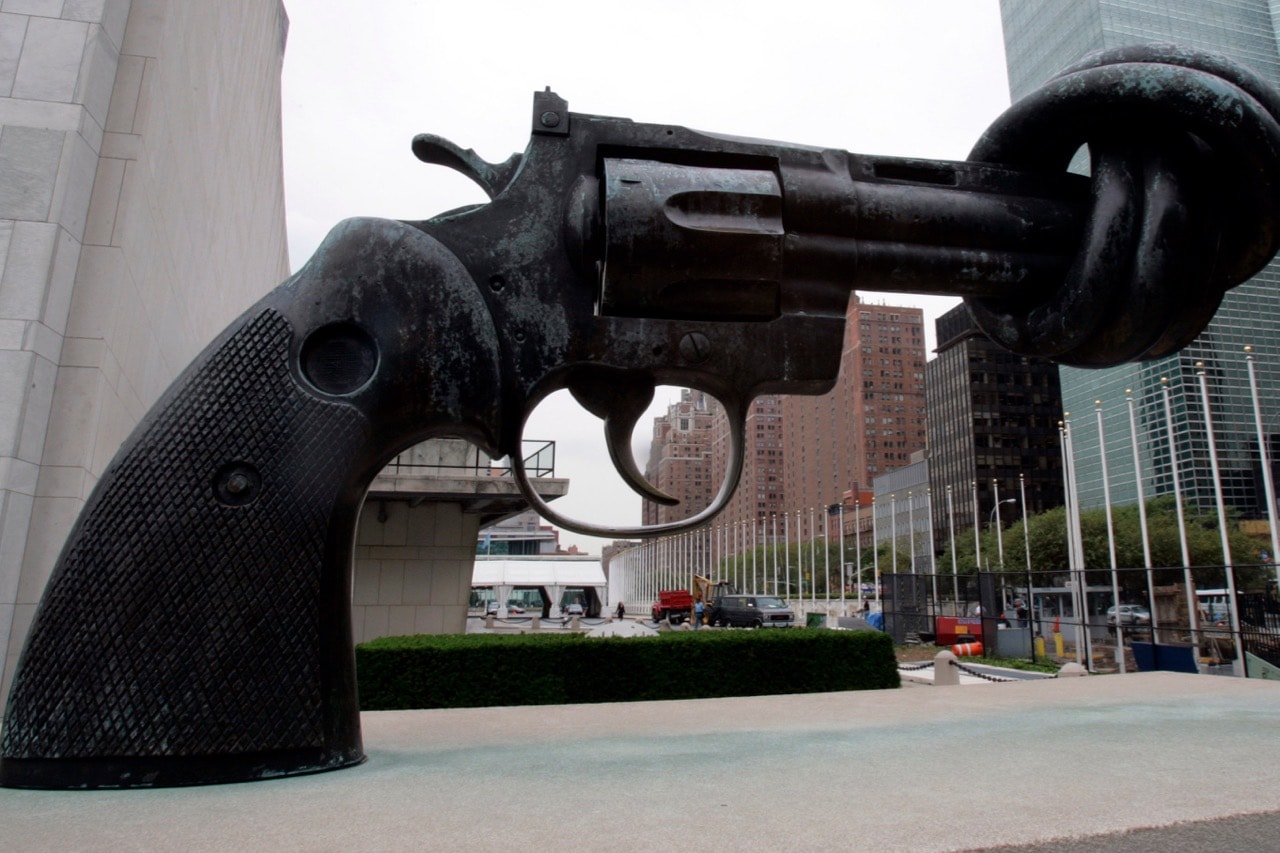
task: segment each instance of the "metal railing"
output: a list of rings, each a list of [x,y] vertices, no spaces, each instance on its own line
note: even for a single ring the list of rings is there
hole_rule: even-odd
[[[384,469],[384,474],[395,476],[424,476],[454,474],[468,474],[473,476],[512,477],[513,467],[508,456],[493,460],[473,445],[465,444],[460,453],[442,453],[438,458],[426,459],[420,449],[415,447],[396,456]],[[522,442],[522,452],[526,471],[531,478],[555,477],[555,441],[528,439]]]
[[[1256,674],[1268,666],[1280,671],[1280,600],[1271,563],[1167,568],[1032,572],[1022,570],[964,576],[917,574],[883,575],[883,606],[886,630],[899,642],[946,642],[942,627],[958,624],[947,619],[962,617],[972,639],[982,642],[986,655],[999,654],[997,646],[1025,649],[1025,653],[1000,656],[1076,660],[1092,671],[1128,671],[1169,669],[1210,674]]]

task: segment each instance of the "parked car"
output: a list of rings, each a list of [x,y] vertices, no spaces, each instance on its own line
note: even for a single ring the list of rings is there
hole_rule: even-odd
[[[583,616],[585,612],[583,605],[579,603],[573,603],[566,605],[563,612],[567,616]]]
[[[1151,614],[1147,607],[1143,605],[1123,604],[1118,606],[1111,606],[1106,612],[1106,622],[1108,626],[1115,626],[1117,622],[1117,611],[1119,615],[1119,621],[1122,626],[1141,625],[1151,625]]]
[[[712,626],[775,627],[789,627],[795,624],[795,617],[793,612],[782,599],[774,596],[729,595],[717,597],[713,602],[708,620]]]
[[[523,614],[525,611],[524,607],[519,604],[512,602],[508,602],[507,611],[509,615],[519,614]],[[500,608],[497,601],[490,601],[487,607],[487,613],[495,615],[498,614]]]

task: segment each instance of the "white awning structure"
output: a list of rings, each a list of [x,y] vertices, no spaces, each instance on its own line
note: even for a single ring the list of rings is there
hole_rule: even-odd
[[[471,587],[493,587],[500,603],[505,603],[515,587],[541,587],[546,589],[552,606],[552,616],[559,616],[559,603],[564,590],[574,588],[593,589],[600,602],[606,602],[606,581],[599,558],[531,557],[491,559],[478,558],[474,564]]]
[[[533,558],[520,559],[477,559],[473,569],[472,586],[547,586],[576,587],[580,586],[603,587],[606,583],[600,559]]]

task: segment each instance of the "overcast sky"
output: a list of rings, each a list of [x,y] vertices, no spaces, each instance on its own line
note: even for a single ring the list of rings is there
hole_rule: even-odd
[[[414,220],[485,199],[478,187],[448,169],[418,162],[409,143],[419,131],[441,134],[493,162],[501,161],[527,143],[532,92],[548,86],[569,101],[570,110],[873,154],[962,160],[987,125],[1009,104],[997,0],[844,0],[629,2],[431,2],[424,0],[284,0],[290,20],[283,81],[284,151],[290,255],[295,268],[308,258],[328,229],[355,214]],[[605,524],[638,524],[640,499],[609,477],[598,422],[588,415],[563,417],[564,396],[547,400],[526,437],[558,440],[557,475],[571,478],[570,495],[556,502],[560,511]],[[956,299],[866,294],[871,300],[924,307],[931,345],[934,318],[957,303]],[[599,542],[567,531],[560,540],[598,553]]]

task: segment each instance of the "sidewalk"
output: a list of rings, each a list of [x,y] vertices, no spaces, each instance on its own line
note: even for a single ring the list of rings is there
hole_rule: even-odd
[[[550,845],[580,850],[630,850],[690,844],[712,850],[963,850],[1280,810],[1280,683],[1145,672],[999,684],[983,689],[933,688],[671,702],[364,713],[367,764],[347,770],[251,784],[149,791],[51,792],[0,790],[0,824],[7,847],[25,850],[507,850]]]

